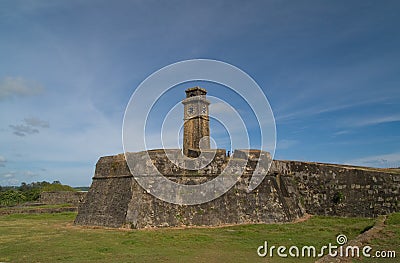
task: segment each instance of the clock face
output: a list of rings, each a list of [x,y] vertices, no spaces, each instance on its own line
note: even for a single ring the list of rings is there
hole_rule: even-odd
[[[202,108],[202,112],[201,110],[202,114],[206,114],[207,112],[207,108],[208,107],[204,106]]]
[[[195,110],[193,106],[189,106],[191,107],[188,107],[187,111],[188,115],[193,115],[195,112]]]

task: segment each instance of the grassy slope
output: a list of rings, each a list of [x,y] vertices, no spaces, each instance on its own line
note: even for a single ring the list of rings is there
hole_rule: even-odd
[[[387,259],[379,258],[380,259],[374,258],[364,258],[361,262],[377,262],[381,263],[390,262],[399,262],[400,254],[400,213],[397,213],[390,215],[386,221],[386,226],[378,238],[371,240],[369,245],[373,248],[373,252],[378,250],[383,251],[395,251],[397,260],[392,258],[385,258]],[[373,255],[373,253],[370,254]],[[360,261],[355,261],[358,262]]]
[[[52,262],[56,261],[81,262],[243,262],[310,262],[310,259],[298,259],[262,258],[257,257],[256,249],[266,240],[272,245],[298,246],[309,245],[320,247],[330,242],[334,243],[336,234],[344,233],[351,239],[358,235],[362,230],[374,223],[374,219],[352,218],[315,217],[305,222],[292,224],[249,225],[215,228],[167,229],[126,231],[111,229],[92,229],[72,226],[72,222],[77,213],[57,213],[59,214],[9,215],[0,217],[0,261],[11,262]],[[398,231],[395,237],[399,239]]]

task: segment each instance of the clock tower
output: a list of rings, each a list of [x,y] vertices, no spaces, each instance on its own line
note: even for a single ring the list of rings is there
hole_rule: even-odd
[[[183,146],[183,153],[187,156],[189,156],[189,150],[198,151],[200,150],[200,140],[201,142],[201,149],[210,149],[210,140],[209,119],[208,110],[210,102],[206,98],[207,91],[205,89],[198,87],[194,87],[186,90],[186,98],[182,102],[184,106],[184,123]]]

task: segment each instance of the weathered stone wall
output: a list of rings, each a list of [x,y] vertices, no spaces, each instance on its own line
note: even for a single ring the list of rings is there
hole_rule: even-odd
[[[257,189],[251,192],[247,192],[248,184],[252,174],[245,173],[240,179],[227,193],[212,201],[197,205],[180,205],[168,203],[160,200],[147,193],[136,181],[130,173],[123,155],[103,157],[97,163],[92,185],[87,195],[85,203],[81,204],[75,223],[82,225],[96,225],[116,227],[123,226],[133,228],[156,227],[191,225],[216,225],[250,223],[288,222],[303,216],[304,211],[298,199],[294,188],[284,186],[288,182],[292,180],[289,176],[283,180],[273,176],[267,176]],[[166,160],[162,152],[154,151],[151,153],[154,164],[171,180],[182,183],[198,184],[216,176],[215,172],[220,172],[227,156],[218,154],[213,163],[201,171],[194,173],[189,173],[179,170]]]
[[[299,193],[299,198],[304,206],[308,213],[320,215],[351,216],[373,217],[384,214],[400,211],[400,174],[396,173],[387,169],[381,169],[330,164],[289,161],[274,161],[269,173],[291,176]]]
[[[86,192],[61,191],[53,191],[51,192],[42,192],[40,195],[39,201],[42,203],[49,204],[70,204],[77,205],[85,199]]]
[[[235,186],[222,196],[209,202],[198,205],[177,205],[161,201],[146,192],[136,183],[132,183],[132,188],[135,198],[132,198],[128,206],[126,221],[130,226],[134,228],[189,225],[216,225],[250,223],[261,223],[284,222],[291,221],[302,216],[304,212],[297,200],[293,199],[288,192],[285,192],[280,189],[275,177],[267,177],[255,191],[247,193],[248,177],[240,180]]]
[[[329,164],[288,161],[273,161],[270,171],[260,185],[252,192],[246,191],[255,166],[255,160],[259,155],[259,151],[251,151],[247,154],[236,150],[233,158],[242,158],[247,157],[249,161],[242,177],[227,193],[212,201],[198,205],[185,206],[164,202],[147,193],[136,181],[130,172],[123,155],[101,157],[96,166],[95,176],[85,202],[80,205],[75,223],[82,225],[95,225],[115,227],[124,226],[134,228],[175,226],[186,225],[215,225],[249,223],[263,223],[291,221],[303,216],[305,212],[318,215],[359,216],[371,217],[400,210],[399,200],[400,182],[400,175],[387,170]],[[157,169],[171,180],[181,183],[199,184],[211,179],[221,172],[229,159],[222,151],[218,153],[213,162],[200,171],[184,171],[170,162],[162,151],[151,151],[150,156]]]
[[[84,225],[96,225],[112,227],[120,227],[126,223],[125,221],[128,204],[133,196],[134,196],[131,191],[131,187],[132,177],[115,177],[107,179],[94,179],[84,203],[80,204],[78,208],[78,215],[75,221],[76,223]]]

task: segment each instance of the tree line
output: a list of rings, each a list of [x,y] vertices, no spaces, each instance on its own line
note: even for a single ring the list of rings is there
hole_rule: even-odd
[[[13,206],[22,203],[27,202],[38,201],[41,192],[52,191],[77,191],[70,186],[61,184],[59,181],[54,181],[52,183],[45,181],[40,182],[33,182],[28,184],[23,181],[20,186],[0,186],[0,206]]]

